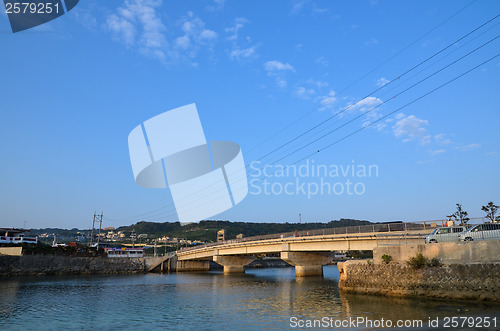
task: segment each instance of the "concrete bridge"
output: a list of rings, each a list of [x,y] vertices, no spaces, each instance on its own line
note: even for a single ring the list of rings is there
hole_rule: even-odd
[[[424,243],[424,237],[428,234],[437,226],[442,226],[434,222],[423,222],[419,223],[394,223],[304,231],[243,238],[182,249],[177,251],[175,255],[165,257],[161,263],[166,263],[169,271],[192,271],[209,270],[209,261],[213,261],[223,266],[225,273],[239,273],[244,272],[244,267],[254,261],[257,256],[270,253],[279,254],[280,258],[295,267],[296,276],[315,276],[322,275],[322,266],[330,263],[333,259],[333,252],[355,250],[372,250],[377,247],[384,246],[414,245]]]

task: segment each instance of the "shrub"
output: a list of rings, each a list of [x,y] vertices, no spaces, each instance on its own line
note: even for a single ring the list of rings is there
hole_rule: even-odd
[[[418,269],[422,268],[427,265],[428,261],[421,253],[419,253],[415,256],[410,258],[407,262],[407,264],[411,267],[415,269]]]
[[[392,262],[392,256],[385,254],[381,256],[381,258],[385,264],[389,264],[390,262],[391,260]]]
[[[438,258],[435,257],[431,259],[428,264],[429,267],[436,267],[440,266],[440,263]]]
[[[417,269],[425,267],[436,267],[440,266],[440,264],[439,259],[435,257],[430,260],[425,257],[420,253],[417,254],[417,255],[409,259],[406,263],[411,267],[415,269]]]

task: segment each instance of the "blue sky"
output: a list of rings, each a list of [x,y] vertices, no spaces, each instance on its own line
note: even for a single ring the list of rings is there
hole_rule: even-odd
[[[455,203],[462,203],[471,216],[482,216],[481,206],[489,201],[500,202],[499,153],[500,132],[499,125],[500,57],[403,109],[395,110],[499,53],[499,38],[394,99],[393,96],[500,34],[500,17],[380,91],[371,93],[500,13],[500,1],[487,1],[185,1],[147,0],[101,1],[85,0],[67,14],[37,28],[12,34],[6,14],[0,14],[0,26],[2,74],[0,81],[2,127],[0,131],[1,174],[0,226],[89,228],[94,210],[105,212],[105,226],[127,225],[141,220],[176,221],[169,190],[144,189],[135,184],[130,164],[127,142],[128,133],[141,122],[165,111],[196,102],[207,140],[227,140],[240,143],[246,163],[256,160],[348,106],[360,101],[325,124],[327,133],[386,100],[384,104],[280,162],[284,167],[320,149],[319,153],[297,164],[335,166],[377,166],[376,177],[346,176],[322,178],[330,184],[352,182],[364,188],[363,194],[256,194],[254,187],[242,203],[212,219],[266,222],[296,222],[300,212],[304,222],[351,218],[375,221],[440,219],[453,212]],[[282,149],[292,151],[322,135],[315,130]],[[297,177],[269,177],[268,182],[277,186],[296,182]],[[379,119],[375,124],[323,151],[323,147]],[[303,183],[321,183],[322,177],[298,178]],[[277,152],[261,161],[261,167],[279,158]]]

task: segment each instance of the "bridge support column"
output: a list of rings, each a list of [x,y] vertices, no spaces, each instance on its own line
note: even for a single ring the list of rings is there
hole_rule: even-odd
[[[244,273],[244,266],[254,261],[256,257],[250,256],[227,256],[215,255],[213,257],[213,261],[223,266],[225,274],[234,273]]]
[[[312,253],[306,252],[292,252],[286,251],[281,253],[281,259],[295,267],[295,271],[296,277],[311,276],[323,276],[323,270],[322,266],[327,264],[333,259],[330,255],[330,253],[316,252]]]

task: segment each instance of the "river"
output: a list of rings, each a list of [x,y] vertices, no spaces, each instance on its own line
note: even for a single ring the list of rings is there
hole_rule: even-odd
[[[50,276],[6,278],[0,280],[0,330],[130,330],[134,329],[163,330],[256,330],[267,329],[272,330],[293,329],[314,324],[323,329],[338,326],[345,329],[381,328],[380,319],[390,320],[394,327],[399,320],[409,323],[420,319],[425,327],[430,319],[438,318],[441,324],[446,317],[495,317],[500,325],[500,306],[477,303],[462,303],[420,299],[404,299],[339,293],[338,286],[339,275],[336,266],[325,266],[324,277],[295,278],[293,268],[249,269],[245,274],[225,275],[220,272],[162,274]],[[352,324],[358,317],[373,324]]]

